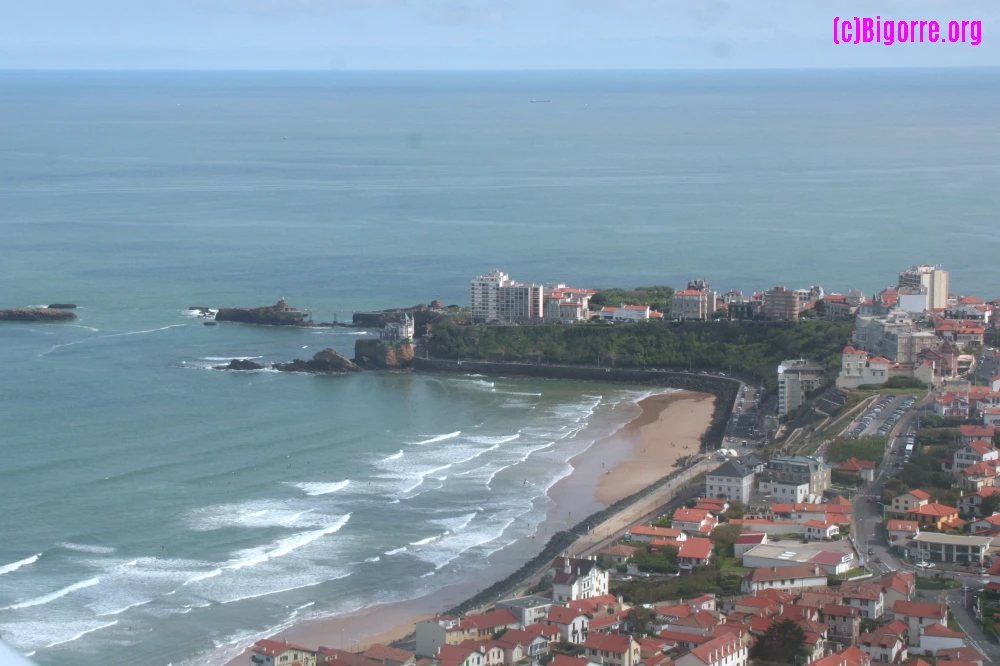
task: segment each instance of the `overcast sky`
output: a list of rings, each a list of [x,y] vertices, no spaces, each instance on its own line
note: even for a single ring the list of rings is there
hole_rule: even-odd
[[[0,22],[0,68],[7,69],[469,69],[619,69],[962,66],[1000,66],[1000,0],[294,0],[6,0]],[[981,20],[983,24],[982,44],[833,45],[833,18],[839,15],[914,20]]]

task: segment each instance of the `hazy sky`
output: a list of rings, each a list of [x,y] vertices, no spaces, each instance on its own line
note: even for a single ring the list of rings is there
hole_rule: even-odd
[[[952,66],[1000,65],[1000,0],[296,0],[4,0],[0,31],[0,69],[46,68],[341,69],[537,69]],[[981,20],[983,24],[982,44],[833,45],[833,18],[839,15],[914,20]]]

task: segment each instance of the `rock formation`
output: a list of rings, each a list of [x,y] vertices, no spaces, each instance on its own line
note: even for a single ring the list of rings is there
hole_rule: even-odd
[[[276,305],[253,308],[220,308],[215,318],[218,321],[228,321],[266,325],[285,326],[310,326],[307,313],[289,307],[285,300],[281,298]]]
[[[264,369],[262,368],[266,367],[251,360],[239,359],[232,359],[228,365],[218,366],[214,366],[214,369],[223,370],[233,370],[237,371],[256,370]]]
[[[59,309],[49,308],[18,308],[16,309],[0,310],[0,321],[63,321],[77,319],[74,313]]]
[[[57,309],[64,310],[73,309],[77,308],[77,304],[63,303],[58,303],[54,304],[47,305],[49,309]]]
[[[327,348],[315,354],[311,360],[294,359],[291,363],[275,363],[272,367],[280,371],[293,372],[302,372],[324,374],[328,374],[352,372],[358,372],[363,369],[349,359],[333,349]]]
[[[414,356],[413,346],[407,342],[393,344],[379,340],[356,340],[355,344],[354,361],[357,365],[370,369],[402,369],[408,367]]]

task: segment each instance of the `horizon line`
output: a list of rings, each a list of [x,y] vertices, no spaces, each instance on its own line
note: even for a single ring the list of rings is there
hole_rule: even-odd
[[[125,73],[139,72],[154,73],[182,73],[192,72],[215,73],[412,73],[526,73],[615,72],[754,72],[861,71],[955,70],[959,69],[978,70],[1000,69],[1000,64],[994,65],[940,65],[886,66],[882,65],[864,66],[822,66],[754,67],[697,67],[675,68],[645,67],[618,67],[596,68],[591,67],[569,68],[486,68],[482,69],[462,68],[447,69],[335,68],[271,68],[251,67],[241,68],[161,67],[122,67],[10,68],[0,67],[0,73],[76,73],[80,72]]]

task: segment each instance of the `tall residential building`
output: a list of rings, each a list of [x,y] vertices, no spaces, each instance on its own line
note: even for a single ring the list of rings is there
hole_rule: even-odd
[[[806,394],[818,388],[822,383],[825,370],[824,366],[810,361],[800,359],[798,360],[785,360],[778,367],[778,415],[782,416],[793,410],[805,402]]]
[[[808,486],[808,494],[819,496],[832,485],[831,468],[822,458],[808,456],[794,455],[792,456],[776,456],[767,461],[767,466],[758,476],[764,491],[764,484],[799,484]]]
[[[926,288],[930,308],[948,308],[949,282],[949,272],[937,267],[928,265],[917,265],[907,270],[900,272],[898,286],[915,290],[919,294],[921,287]]]
[[[710,320],[717,308],[717,294],[711,288],[710,284],[705,279],[696,279],[689,282],[687,289],[675,292],[672,297],[671,318],[685,320]]]
[[[777,286],[763,294],[763,310],[765,317],[769,319],[791,321],[797,320],[801,311],[801,303],[799,295],[795,290],[789,290],[783,286]]]
[[[532,283],[519,283],[514,281],[506,274],[498,270],[493,270],[488,275],[476,277],[471,283],[471,312],[473,321],[480,323],[522,323],[540,320],[544,314],[543,297],[543,286]]]

